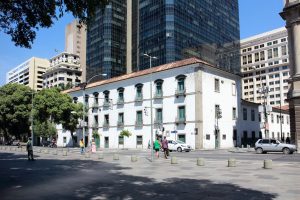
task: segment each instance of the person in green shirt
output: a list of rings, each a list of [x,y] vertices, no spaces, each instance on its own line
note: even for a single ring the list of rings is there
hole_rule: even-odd
[[[161,145],[161,144],[158,138],[156,138],[156,140],[154,142],[154,149],[156,153],[157,158],[159,158],[159,152]]]

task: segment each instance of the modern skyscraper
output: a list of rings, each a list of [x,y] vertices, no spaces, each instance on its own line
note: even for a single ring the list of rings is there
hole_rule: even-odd
[[[43,78],[42,76],[49,67],[50,65],[49,60],[40,58],[32,57],[26,61],[9,71],[6,75],[6,83],[17,83],[22,84],[28,86],[34,90],[39,91],[43,89]]]
[[[106,73],[110,77],[143,69],[149,68],[149,59],[142,54],[146,53],[159,59],[153,60],[152,66],[156,66],[189,57],[195,56],[212,63],[217,66],[235,72],[239,72],[240,68],[239,51],[239,27],[238,0],[196,0],[192,1],[178,0],[160,0],[156,1],[140,0],[124,0],[120,1],[112,0],[110,4],[102,11],[97,12],[93,22],[88,26],[87,41],[87,76],[90,77],[95,74],[102,73]]]
[[[242,87],[243,94],[242,97],[246,100],[257,103],[263,103],[264,100],[262,92],[262,88],[268,88],[266,104],[273,106],[287,105],[288,81],[290,74],[288,48],[288,36],[286,28],[282,27],[274,30],[257,35],[241,40],[241,72],[243,76]]]
[[[72,21],[74,22],[68,24],[65,29],[65,52],[72,54],[76,54],[79,55],[80,61],[80,65],[82,69],[82,80],[85,81],[86,75],[86,26],[84,25],[78,24],[80,23],[76,20]]]

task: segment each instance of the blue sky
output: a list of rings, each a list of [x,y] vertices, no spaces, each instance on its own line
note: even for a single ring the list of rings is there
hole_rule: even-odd
[[[15,47],[9,36],[1,32],[0,33],[0,85],[5,84],[6,78],[6,73],[10,70],[33,56],[48,59],[52,57],[56,54],[55,49],[56,49],[60,52],[64,50],[64,36],[65,26],[73,20],[72,15],[67,15],[55,22],[54,26],[48,29],[41,29],[37,32],[37,36],[31,49],[27,49],[18,47]],[[283,0],[239,0],[240,24],[241,39],[275,29],[284,26],[285,22],[281,18],[278,13],[283,9]]]

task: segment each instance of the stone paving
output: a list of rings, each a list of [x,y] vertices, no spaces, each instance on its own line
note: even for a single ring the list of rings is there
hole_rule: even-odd
[[[263,169],[263,160],[240,161],[236,160],[236,167],[228,167],[228,161],[205,159],[205,166],[197,166],[196,159],[186,158],[178,158],[178,164],[171,164],[171,159],[155,158],[153,162],[150,162],[149,158],[139,156],[137,162],[132,162],[130,156],[126,155],[119,155],[119,160],[113,160],[112,155],[103,153],[103,159],[99,159],[99,154],[81,155],[76,152],[69,151],[65,157],[63,151],[54,149],[47,150],[41,149],[40,154],[36,148],[35,154],[40,157],[36,159],[54,159],[63,161],[66,160],[92,160],[97,162],[113,164],[120,167],[116,169],[110,169],[109,173],[118,177],[114,184],[120,191],[126,182],[127,185],[131,184],[133,188],[140,188],[134,193],[140,193],[145,189],[141,195],[151,198],[156,195],[157,199],[163,198],[184,199],[188,198],[193,199],[269,199],[300,200],[300,162],[282,162],[272,161],[272,169]],[[11,152],[18,155],[23,155],[27,153],[14,148],[4,149],[0,147],[0,153]],[[101,194],[97,199],[111,199],[113,194]],[[128,198],[116,198],[119,199],[136,199],[141,196],[131,196],[127,193]],[[150,184],[160,184],[155,190],[149,189]],[[129,184],[127,179],[121,177],[135,177]],[[166,194],[164,190],[175,191]],[[165,196],[159,196],[160,191]],[[146,181],[151,179],[151,182]]]

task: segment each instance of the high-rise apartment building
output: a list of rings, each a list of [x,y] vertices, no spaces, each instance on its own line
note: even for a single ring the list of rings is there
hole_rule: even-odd
[[[65,52],[66,52],[79,55],[81,68],[82,68],[82,80],[85,81],[86,75],[86,26],[82,24],[81,24],[76,20],[74,20],[74,21],[66,26],[65,31]]]
[[[261,92],[262,88],[268,88],[268,91],[266,100],[266,104],[273,106],[287,105],[286,98],[287,98],[289,73],[289,64],[287,31],[284,27],[241,40],[241,72],[243,76],[242,87],[243,94],[242,95],[243,99],[253,102],[259,103],[263,103],[264,99]]]
[[[146,53],[159,59],[152,60],[152,66],[156,66],[189,57],[195,56],[210,62],[215,65],[236,72],[240,72],[239,49],[239,25],[238,4],[238,0],[203,0],[187,1],[183,0],[155,1],[142,0],[138,1],[130,0],[123,0],[119,1],[113,0],[103,11],[99,10],[96,14],[94,20],[88,28],[87,35],[87,77],[92,77],[94,74],[105,73],[110,77],[116,76],[122,74],[149,68],[150,64],[149,59],[142,54]]]
[[[49,67],[50,65],[48,60],[40,58],[32,57],[23,63],[19,65],[11,70],[6,74],[6,83],[17,83],[25,85],[37,91],[39,91],[43,89],[43,78],[42,76]]]
[[[43,75],[43,84],[44,88],[58,87],[65,88],[71,87],[80,83],[81,81],[81,75],[82,71],[80,65],[80,60],[78,55],[65,52],[62,53],[50,59],[50,66]]]

